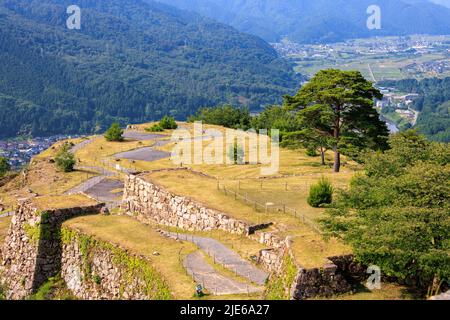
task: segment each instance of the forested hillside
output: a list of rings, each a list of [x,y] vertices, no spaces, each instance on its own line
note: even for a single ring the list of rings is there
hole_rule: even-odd
[[[254,108],[279,101],[283,94],[293,93],[299,84],[299,80],[293,73],[290,65],[279,58],[274,50],[262,39],[241,33],[232,28],[202,17],[151,1],[131,0],[34,0],[0,0],[0,137],[11,136],[21,133],[39,135],[58,133],[89,133],[105,129],[112,121],[127,122],[143,122],[159,118],[166,113],[181,119],[203,106],[229,102]],[[73,4],[79,5],[82,11],[81,30],[70,30],[66,27],[67,7]]]
[[[183,0],[158,0],[163,2],[183,8],[195,11],[201,14],[231,25],[244,32],[260,36],[271,42],[276,42],[286,36],[293,41],[303,43],[312,43],[335,42],[353,38],[379,36],[417,34],[450,34],[450,10],[444,7],[425,0],[313,0]],[[381,30],[368,30],[367,25],[368,16],[367,10],[370,5],[378,5],[381,10]]]
[[[450,78],[440,79],[435,78],[431,79],[425,79],[421,81],[414,80],[390,81],[386,81],[380,84],[397,88],[399,91],[417,93],[421,95],[420,99],[416,100],[413,105],[413,108],[421,112],[416,123],[415,128],[432,140],[444,142],[450,142]]]

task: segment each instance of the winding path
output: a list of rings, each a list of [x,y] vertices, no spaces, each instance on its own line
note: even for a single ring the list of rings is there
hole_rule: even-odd
[[[197,245],[202,250],[215,260],[215,262],[222,265],[226,268],[260,286],[264,286],[268,276],[268,274],[242,258],[234,251],[230,249],[215,239],[195,236],[191,235],[174,233],[161,231],[161,234],[174,239],[191,242]]]
[[[189,256],[185,257],[184,265],[187,271],[193,278],[196,282],[201,284],[210,292],[216,295],[239,294],[262,292],[263,288],[250,285],[229,278],[222,275],[206,262],[204,255],[199,251],[187,255]]]

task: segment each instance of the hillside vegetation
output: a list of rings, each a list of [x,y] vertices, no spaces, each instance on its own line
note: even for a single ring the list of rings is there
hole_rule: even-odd
[[[203,15],[231,25],[242,31],[259,36],[271,42],[277,42],[286,36],[293,41],[301,43],[313,43],[336,42],[348,39],[378,36],[418,34],[448,34],[450,30],[450,9],[425,1],[397,0],[380,0],[375,2],[371,0],[283,0],[194,0],[190,1],[182,0],[160,0],[163,2],[183,8],[195,11]],[[366,23],[368,17],[367,8],[372,5],[377,5],[381,8],[382,20],[382,28],[378,30],[368,30]]]
[[[82,10],[81,30],[70,30],[66,28],[67,7],[78,2],[49,0],[36,1],[26,0],[1,0],[0,5],[0,124],[0,137],[22,134],[45,135],[56,133],[87,133],[104,131],[113,121],[122,123],[151,121],[169,113],[180,120],[202,106],[228,102],[245,105],[253,108],[280,100],[281,95],[292,92],[299,83],[289,64],[279,58],[274,50],[260,38],[240,33],[232,28],[194,14],[151,1],[119,0],[90,0],[79,2]]]
[[[427,136],[431,140],[443,142],[450,142],[450,78],[441,79],[434,78],[418,81],[413,79],[397,81],[383,81],[381,85],[391,86],[403,92],[417,93],[421,95],[420,99],[416,100],[413,104],[412,108],[420,112],[417,122],[414,128]]]

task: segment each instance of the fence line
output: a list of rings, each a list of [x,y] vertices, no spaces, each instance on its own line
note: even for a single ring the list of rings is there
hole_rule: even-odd
[[[219,180],[217,186],[218,190],[223,191],[226,196],[233,196],[235,201],[242,201],[247,204],[252,206],[257,212],[262,210],[265,213],[277,213],[281,212],[284,214],[290,214],[296,218],[300,218],[302,223],[309,227],[315,232],[323,236],[323,233],[317,225],[310,219],[303,214],[298,212],[296,208],[289,207],[284,204],[276,204],[262,203],[252,199],[248,195],[248,193],[243,194],[239,193],[225,185],[221,186]]]

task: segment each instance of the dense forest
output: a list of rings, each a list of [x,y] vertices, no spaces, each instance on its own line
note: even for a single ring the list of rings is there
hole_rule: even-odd
[[[443,142],[450,142],[450,77],[444,79],[432,78],[419,81],[413,79],[397,81],[384,81],[379,85],[393,87],[403,92],[416,93],[420,94],[420,98],[414,102],[413,107],[416,110],[421,112],[414,128],[427,136],[431,140]]]
[[[282,95],[295,92],[301,79],[293,73],[290,65],[278,57],[275,51],[262,39],[241,33],[232,28],[208,19],[162,4],[146,0],[85,0],[81,1],[51,0],[0,0],[0,117],[0,137],[11,136],[18,134],[46,135],[57,133],[89,133],[102,131],[113,122],[142,122],[157,119],[166,114],[182,120],[200,107],[222,103],[231,103],[255,109],[281,100]],[[66,27],[67,7],[77,3],[82,9],[81,30],[70,30]]]
[[[418,34],[450,34],[450,9],[435,4],[429,1],[421,0],[312,0],[181,0],[159,0],[166,3],[180,8],[192,10],[203,15],[231,25],[241,31],[259,36],[270,42],[277,42],[286,37],[293,41],[301,43],[317,43],[336,42],[348,39],[378,36]],[[380,7],[382,19],[381,29],[371,31],[367,26],[367,20],[370,15],[366,13],[370,5],[376,5]]]

